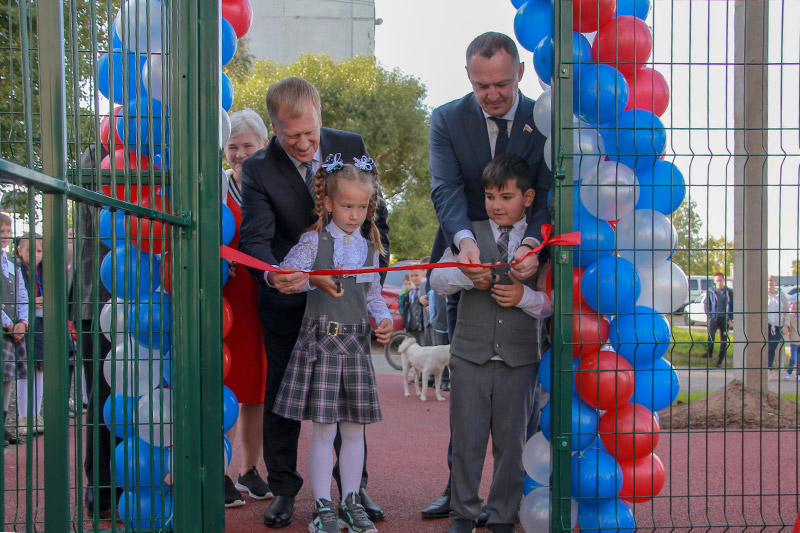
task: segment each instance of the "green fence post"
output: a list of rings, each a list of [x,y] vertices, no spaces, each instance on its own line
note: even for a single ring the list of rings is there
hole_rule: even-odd
[[[558,533],[571,530],[571,483],[570,479],[572,427],[572,342],[572,272],[573,268],[572,253],[570,247],[555,247],[553,251],[553,322],[551,420],[552,473],[551,478],[551,532]],[[573,218],[572,152],[573,96],[573,29],[573,2],[569,0],[553,2],[554,18],[554,56],[552,80],[552,145],[553,179],[552,186],[556,233],[572,232]]]
[[[45,531],[52,532],[69,530],[69,477],[68,446],[63,444],[68,441],[68,423],[67,406],[69,386],[67,375],[67,333],[66,238],[66,200],[63,193],[45,193],[43,207],[44,247],[47,251],[43,258],[45,346],[44,364],[48,369],[44,376],[44,385],[49,400],[44,406],[44,415],[48,425],[48,437],[44,444]],[[48,126],[41,128],[43,173],[58,179],[66,179],[66,121],[63,2],[56,0],[45,0],[39,4],[39,68],[41,88],[41,123]]]

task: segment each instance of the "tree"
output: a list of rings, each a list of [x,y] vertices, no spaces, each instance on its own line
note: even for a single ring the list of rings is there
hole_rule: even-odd
[[[796,276],[800,276],[800,260],[792,260],[791,265],[791,275]]]
[[[278,64],[268,59],[256,60],[250,72],[241,77],[232,77],[235,90],[234,109],[252,108],[268,121],[265,98],[269,86],[285,77],[299,76],[313,83],[320,93],[322,104],[322,121],[324,126],[356,132],[363,136],[371,156],[376,161],[383,192],[390,210],[392,254],[400,258],[416,258],[429,253],[435,232],[435,214],[430,198],[431,179],[428,170],[428,144],[429,112],[423,102],[427,90],[416,78],[404,74],[398,69],[388,70],[379,65],[374,57],[359,56],[337,61],[327,55],[303,54],[294,63]]]
[[[733,264],[733,255],[734,243],[725,239],[724,237],[715,237],[710,234],[707,241],[708,259],[708,264],[707,268],[709,275],[718,272],[723,272],[727,278],[731,275],[731,268]]]
[[[684,201],[681,205],[672,215],[672,223],[676,230],[678,238],[677,248],[671,260],[679,266],[688,275],[707,275],[708,263],[705,256],[706,248],[706,241],[701,237],[702,220],[696,211],[697,205],[696,200]]]

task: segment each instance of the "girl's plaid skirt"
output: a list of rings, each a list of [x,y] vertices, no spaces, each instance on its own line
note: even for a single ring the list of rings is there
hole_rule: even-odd
[[[26,340],[25,336],[18,342],[14,342],[12,336],[6,333],[2,333],[3,363],[3,381],[5,382],[27,378],[27,368],[26,359],[27,361]]]
[[[381,416],[374,369],[371,361],[370,325],[368,320],[362,320],[361,324],[346,327],[356,329],[356,333],[343,333],[335,334],[337,330],[335,321],[329,323],[325,315],[318,318],[304,317],[302,327],[289,362],[273,408],[274,413],[285,418],[329,424],[343,421],[364,424],[380,421]]]

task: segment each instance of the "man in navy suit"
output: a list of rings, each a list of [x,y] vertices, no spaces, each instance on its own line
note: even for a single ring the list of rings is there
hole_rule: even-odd
[[[487,164],[497,155],[508,152],[523,156],[531,169],[535,198],[527,216],[527,231],[515,257],[518,261],[541,241],[541,226],[551,220],[546,204],[552,176],[543,159],[545,137],[537,130],[532,117],[534,102],[519,91],[518,85],[525,71],[514,41],[504,34],[488,32],[475,38],[466,50],[466,73],[474,91],[461,98],[442,106],[433,111],[430,132],[430,168],[432,176],[432,197],[439,222],[439,227],[431,254],[431,261],[437,261],[449,245],[457,254],[457,260],[466,266],[461,270],[475,282],[491,274],[485,269],[471,268],[465,265],[480,263],[480,256],[471,223],[487,219],[481,175]],[[424,518],[445,518],[450,512],[450,481],[445,492],[422,512]],[[525,279],[536,273],[539,264],[538,257],[534,253],[512,269],[518,279]],[[457,299],[448,297],[448,320],[452,337]],[[478,521],[482,526],[489,517],[485,511]]]
[[[242,216],[239,250],[276,267],[317,218],[314,212],[315,203],[309,183],[328,154],[341,152],[344,162],[368,154],[361,135],[321,127],[321,108],[319,94],[313,85],[301,78],[287,78],[271,86],[267,95],[267,107],[275,135],[266,147],[256,152],[243,162],[242,195]],[[249,269],[259,282],[258,303],[267,356],[267,379],[264,405],[263,450],[270,488],[275,496],[264,516],[265,525],[275,528],[289,526],[294,510],[294,500],[304,481],[297,471],[297,447],[301,423],[272,414],[272,408],[300,329],[307,295],[299,291],[306,283],[306,275],[301,273],[282,275]],[[371,521],[383,520],[383,512],[366,494],[366,451],[360,496]],[[376,211],[375,222],[380,231],[384,249],[389,250],[386,204],[381,200]],[[324,291],[336,292],[332,279],[311,281]],[[366,220],[361,234],[368,235],[371,223]],[[385,266],[386,257],[381,256],[381,266]]]

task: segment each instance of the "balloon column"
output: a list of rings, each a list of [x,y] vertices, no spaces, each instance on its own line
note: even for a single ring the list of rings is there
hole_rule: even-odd
[[[101,262],[101,281],[112,295],[100,313],[100,331],[117,345],[106,355],[102,373],[114,392],[103,407],[104,420],[111,431],[123,440],[117,447],[111,462],[116,482],[123,490],[118,507],[120,516],[129,528],[169,528],[172,514],[172,488],[168,483],[172,442],[171,287],[169,230],[160,223],[102,209],[99,226],[100,238],[111,250]],[[102,169],[168,169],[170,126],[169,50],[168,3],[164,0],[124,0],[109,30],[112,49],[98,57],[98,92],[112,103],[109,115],[102,120],[99,131],[102,145],[110,153],[99,163]],[[222,16],[220,30],[222,66],[230,62],[236,52],[238,39],[248,31],[252,20],[252,8],[249,0],[221,0]],[[169,188],[118,185],[114,190],[105,184],[102,188],[104,194],[163,212],[171,212]],[[234,100],[233,85],[225,74],[220,75],[220,147],[226,142],[231,131],[227,113]],[[225,391],[225,430],[235,422],[239,407],[234,395]],[[230,446],[228,442],[225,456],[230,460]]]
[[[575,188],[574,229],[581,231],[581,244],[574,248],[573,293],[573,327],[572,470],[573,524],[582,531],[608,527],[618,531],[633,531],[636,525],[629,502],[646,502],[660,492],[665,482],[665,469],[654,452],[660,436],[656,411],[669,407],[679,392],[678,374],[663,356],[670,346],[671,330],[665,315],[682,306],[688,293],[688,278],[670,258],[677,245],[677,234],[668,217],[684,200],[685,186],[682,174],[671,162],[664,160],[667,135],[660,118],[669,106],[669,87],[660,72],[646,66],[654,43],[646,19],[650,11],[650,0],[575,0],[573,16],[573,148],[563,150],[573,155]],[[554,61],[551,2],[547,0],[511,0],[517,11],[514,30],[520,44],[533,53],[533,62],[543,87],[550,85]],[[551,476],[549,403],[541,415],[542,432],[531,437],[524,450],[523,463],[531,482],[547,486]],[[521,504],[520,518],[526,532],[539,531],[549,525],[549,511],[542,489],[532,488]],[[536,101],[533,118],[538,129],[546,136],[545,161],[552,168],[551,142],[552,126],[551,91],[547,89]],[[551,351],[544,353],[539,372],[544,388],[550,392]]]

